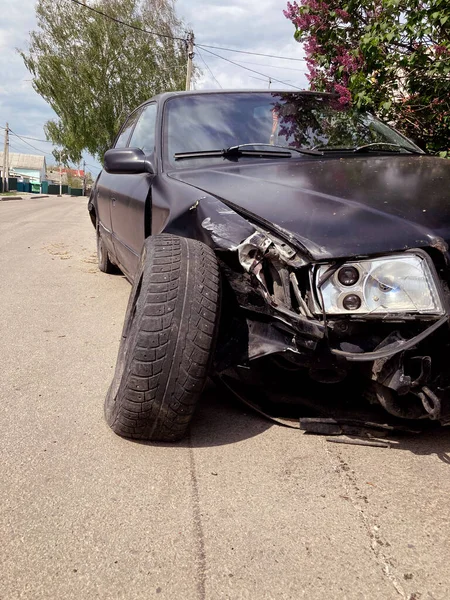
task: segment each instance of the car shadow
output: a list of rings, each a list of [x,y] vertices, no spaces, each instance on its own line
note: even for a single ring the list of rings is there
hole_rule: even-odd
[[[420,433],[411,435],[411,434],[399,436],[394,435],[385,439],[391,446],[391,450],[406,451],[421,456],[435,456],[442,462],[450,465],[450,427],[441,425],[434,423],[426,423],[423,429]]]
[[[238,399],[228,390],[222,386],[209,382],[201,398],[196,412],[192,421],[190,431],[187,437],[179,442],[169,443],[164,443],[129,440],[140,444],[165,447],[169,446],[199,448],[220,446],[237,443],[261,434],[270,428],[283,426],[261,415]],[[410,452],[419,456],[430,456],[435,455],[442,462],[450,465],[450,427],[444,427],[429,421],[420,421],[420,427],[421,431],[415,434],[394,432],[381,439],[389,443],[391,450],[404,451]],[[298,430],[291,431],[293,435],[304,436],[316,435]],[[305,409],[299,406],[295,412],[297,417],[304,416]],[[364,432],[362,428],[360,437],[364,438]]]
[[[219,446],[237,443],[261,434],[275,424],[238,400],[233,395],[212,382],[208,383],[200,399],[187,436],[179,442],[155,442],[129,439],[130,442],[145,445],[160,447],[181,447],[198,448]]]
[[[191,425],[188,446],[196,448],[218,446],[235,443],[259,435],[276,424],[261,415],[237,399],[229,391],[210,382],[202,396]]]

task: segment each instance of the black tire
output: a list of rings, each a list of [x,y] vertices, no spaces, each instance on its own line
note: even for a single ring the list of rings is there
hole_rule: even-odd
[[[117,268],[115,266],[110,260],[105,244],[97,227],[97,254],[98,264],[99,270],[105,273],[112,274],[117,272]]]
[[[158,441],[177,441],[185,435],[207,378],[215,343],[219,312],[220,280],[217,260],[212,250],[199,241],[164,234],[146,239],[128,305],[114,377],[105,401],[105,418],[114,432],[125,437]]]

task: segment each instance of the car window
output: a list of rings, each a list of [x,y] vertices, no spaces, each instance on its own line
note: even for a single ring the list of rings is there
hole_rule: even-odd
[[[130,136],[131,131],[135,124],[142,111],[140,110],[136,110],[130,115],[125,124],[119,136],[118,137],[114,146],[116,148],[123,148],[127,146],[127,143]]]
[[[141,150],[148,154],[154,151],[155,141],[156,120],[157,106],[155,103],[146,105],[135,127],[128,145],[130,147],[143,149]]]

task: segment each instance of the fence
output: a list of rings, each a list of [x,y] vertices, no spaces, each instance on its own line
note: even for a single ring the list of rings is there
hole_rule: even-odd
[[[8,178],[8,190],[11,191],[16,191],[18,183],[17,178],[10,178],[12,177]],[[3,192],[3,180],[4,179],[0,178],[0,192]]]
[[[51,195],[60,195],[60,184],[51,184],[47,182],[42,182],[42,192]],[[73,196],[82,196],[84,191],[80,188],[73,188],[67,185],[61,185],[61,194],[67,194]]]
[[[59,184],[51,184],[45,180],[40,184],[33,184],[29,182],[21,182],[16,179],[18,178],[8,178],[8,191],[16,191],[19,193],[39,193],[53,195],[60,195],[60,188]],[[80,188],[73,188],[67,185],[62,185],[62,194],[67,194],[73,196],[82,196],[84,191]],[[0,177],[0,193],[3,192],[3,182]]]

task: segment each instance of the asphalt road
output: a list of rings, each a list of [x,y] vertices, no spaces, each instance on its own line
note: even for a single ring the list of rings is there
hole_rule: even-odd
[[[85,198],[48,199],[0,202],[0,403],[0,599],[140,599],[197,600],[370,599],[448,600],[450,596],[449,534],[450,522],[450,429],[402,439],[389,449],[337,445],[265,421],[210,387],[202,401],[188,441],[177,445],[148,445],[120,439],[109,430],[103,419],[103,400],[112,375],[130,286],[123,277],[100,274],[96,267],[94,232],[87,215]]]

